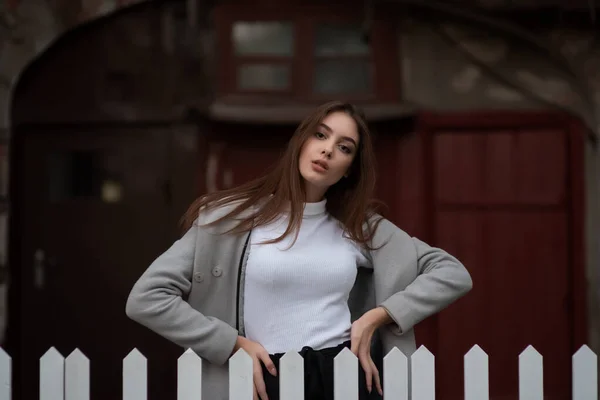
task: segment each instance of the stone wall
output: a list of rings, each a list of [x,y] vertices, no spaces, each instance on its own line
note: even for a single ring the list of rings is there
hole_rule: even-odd
[[[147,3],[120,12],[113,17],[94,22],[66,33],[49,48],[40,59],[30,64],[23,74],[13,95],[11,116],[13,125],[27,124],[132,122],[141,121],[180,121],[192,109],[205,109],[210,101],[213,90],[207,75],[208,59],[201,51],[201,44],[194,51],[185,41],[186,33],[191,35],[191,31],[186,29],[185,4],[182,0],[165,3]],[[204,35],[197,31],[193,36],[197,44]],[[56,101],[59,92],[61,101]]]
[[[484,30],[480,27],[448,22],[440,24],[437,20],[405,20],[401,36],[406,100],[442,110],[489,109],[518,109],[547,108],[565,111],[580,116],[593,131],[600,132],[600,44],[594,40],[594,33],[590,30],[538,30],[535,36],[546,48],[537,47],[526,40],[520,41],[511,38],[496,30]],[[558,49],[555,56],[548,53],[549,49]]]
[[[442,111],[484,109],[516,109],[549,108],[569,111],[581,117],[591,129],[590,137],[600,131],[600,45],[594,39],[592,28],[555,29],[539,26],[530,28],[520,40],[512,34],[480,24],[460,24],[449,21],[429,20],[421,16],[403,20],[399,27],[403,100],[418,107]],[[21,0],[12,8],[7,1],[0,3],[0,267],[5,272],[6,256],[6,223],[8,215],[7,192],[8,151],[11,121],[11,96],[21,75],[36,58],[67,32],[89,21],[95,20],[139,1],[89,0],[78,2],[70,0]],[[161,97],[138,92],[138,98],[150,98],[137,109],[128,108],[122,96],[127,96],[127,85],[114,84],[114,101],[88,104],[82,120],[127,120],[144,119],[151,115],[160,119],[170,119],[182,115],[187,104],[201,105],[205,100],[200,93],[211,92],[203,79],[185,87],[183,92],[171,92],[162,102],[151,100]],[[596,316],[600,315],[600,249],[598,241],[600,234],[600,211],[595,206],[599,204],[600,168],[599,153],[590,140],[586,150],[587,208],[586,226],[590,314],[592,346],[600,348],[600,324]],[[176,25],[155,21],[161,28],[156,31],[150,27],[145,31],[126,31],[127,37],[131,38],[132,48],[140,51],[161,41],[160,52],[175,52],[176,44],[167,38],[180,35]],[[49,122],[60,116],[61,110],[38,107],[31,119]],[[163,70],[171,71],[174,80],[186,75],[173,66],[161,65],[140,78],[132,77],[135,86],[135,79],[152,79],[152,75]],[[114,64],[112,77],[118,81],[128,74],[128,67]],[[199,42],[191,46],[207,54],[211,50],[209,34],[207,42]],[[4,294],[0,290],[0,326],[4,320]],[[215,67],[199,61],[189,60],[189,65],[210,69]],[[94,78],[100,79],[98,87],[112,87],[105,75]],[[113,29],[128,29],[126,24],[114,22]],[[158,31],[167,36],[154,37]],[[126,18],[137,18],[134,12]]]

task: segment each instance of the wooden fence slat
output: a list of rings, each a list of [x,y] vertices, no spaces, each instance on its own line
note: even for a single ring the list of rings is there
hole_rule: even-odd
[[[40,359],[40,379],[39,384],[40,394],[39,396],[40,400],[64,400],[64,357],[52,346]]]
[[[412,400],[435,400],[435,357],[425,346],[421,346],[411,357],[410,368],[408,358],[397,348],[392,349],[383,359],[384,400],[408,400],[410,392]],[[40,400],[90,400],[90,361],[79,349],[75,349],[66,359],[52,346],[39,360],[40,371],[39,376]],[[572,400],[598,400],[598,357],[588,346],[584,345],[572,356]],[[474,345],[464,356],[464,400],[489,400],[489,357],[478,345]],[[519,400],[544,400],[543,378],[543,357],[533,346],[529,346],[518,356],[519,374]],[[359,360],[345,347],[334,360],[334,400],[359,400]],[[137,349],[133,349],[123,360],[123,400],[147,400],[148,391],[147,360]],[[202,400],[202,360],[193,350],[188,349],[178,358],[178,400]],[[296,352],[289,352],[281,359],[278,374],[280,381],[280,400],[304,400],[304,359]],[[252,358],[240,349],[229,361],[229,397],[238,400],[253,400]],[[12,400],[12,358],[0,347],[0,400]]]
[[[192,349],[188,349],[178,358],[177,391],[177,400],[202,400],[202,360]]]
[[[572,382],[572,400],[598,400],[598,363],[596,354],[586,345],[584,345],[572,356],[572,373],[573,377]]]
[[[243,349],[239,349],[229,360],[229,398],[239,400],[253,400],[253,370],[252,359]]]
[[[344,348],[334,359],[334,400],[358,400],[358,359],[348,348]]]
[[[287,352],[280,360],[278,375],[280,380],[280,400],[304,400],[304,358],[297,352]]]
[[[10,356],[3,350],[5,349],[0,348],[0,400],[11,400],[12,395],[11,391],[12,385],[12,361]]]
[[[75,349],[65,360],[65,400],[90,400],[90,364],[89,360],[79,349]]]
[[[464,356],[464,378],[465,400],[489,400],[489,361],[488,356],[478,345],[474,345]]]
[[[435,359],[433,354],[424,346],[421,346],[411,357],[411,374],[412,382],[411,386],[412,392],[412,400],[435,400]]]
[[[387,400],[408,400],[409,391],[408,374],[408,358],[399,349],[395,347],[383,358],[383,388],[384,398]]]
[[[543,360],[542,356],[534,347],[530,345],[519,355],[519,399],[524,400],[543,400]]]
[[[147,359],[137,349],[133,349],[123,360],[123,400],[147,400]]]

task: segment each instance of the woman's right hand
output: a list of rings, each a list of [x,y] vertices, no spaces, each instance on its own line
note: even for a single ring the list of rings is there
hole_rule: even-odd
[[[275,366],[268,353],[263,346],[258,343],[241,336],[238,336],[232,355],[236,353],[241,347],[252,358],[253,364],[254,399],[255,400],[268,400],[265,383],[262,372],[261,362],[265,365],[266,369],[274,376],[277,376],[277,372]]]

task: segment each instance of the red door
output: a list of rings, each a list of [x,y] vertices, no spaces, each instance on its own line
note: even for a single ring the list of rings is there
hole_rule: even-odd
[[[585,294],[572,291],[582,275],[577,253],[583,250],[578,242],[580,223],[577,219],[580,212],[577,188],[581,186],[581,159],[573,157],[584,144],[567,121],[549,117],[524,119],[518,115],[514,118],[467,119],[458,117],[430,119],[424,135],[427,150],[424,154],[432,162],[428,167],[431,241],[459,257],[472,274],[475,286],[471,293],[438,316],[436,326],[437,391],[441,399],[463,398],[463,355],[476,343],[489,355],[490,381],[490,395],[492,399],[518,399],[518,355],[530,344],[543,355],[545,397],[552,399],[570,399],[571,357],[580,341],[576,318],[577,308]]]

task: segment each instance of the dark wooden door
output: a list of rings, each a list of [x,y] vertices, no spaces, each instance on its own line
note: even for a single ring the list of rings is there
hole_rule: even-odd
[[[569,399],[571,387],[571,355],[575,352],[576,306],[585,294],[572,291],[581,276],[576,254],[582,251],[577,240],[579,236],[577,188],[584,177],[578,175],[581,160],[573,158],[573,149],[584,145],[567,122],[552,123],[550,118],[523,122],[516,116],[493,122],[492,118],[478,127],[471,119],[449,118],[433,123],[424,134],[427,149],[429,185],[431,241],[459,257],[471,272],[474,283],[473,291],[437,317],[436,332],[437,392],[441,399],[463,399],[463,355],[476,343],[489,355],[490,399],[518,399],[518,355],[530,345],[543,355],[545,397],[549,399]]]
[[[20,320],[9,327],[11,353],[16,351],[15,390],[18,399],[38,399],[38,360],[52,345],[66,358],[76,347],[90,359],[92,399],[117,399],[122,397],[122,359],[135,347],[148,358],[150,399],[176,399],[176,359],[183,350],[127,319],[125,312],[125,302],[132,285],[147,266],[179,236],[178,219],[197,192],[197,167],[196,130],[189,127],[129,127],[94,129],[30,129],[19,133],[17,140],[17,185],[16,228],[19,268],[15,272],[16,287],[12,294],[11,311],[19,313]]]

